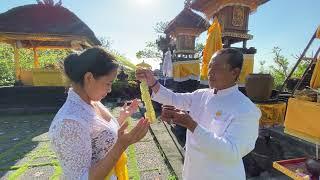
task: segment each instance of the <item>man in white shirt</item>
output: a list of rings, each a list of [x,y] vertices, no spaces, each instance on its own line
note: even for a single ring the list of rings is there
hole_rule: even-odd
[[[187,133],[186,148],[183,175],[183,180],[244,180],[246,177],[242,158],[254,149],[255,143],[258,136],[258,129],[261,112],[248,98],[239,91],[236,83],[240,73],[243,62],[243,55],[239,50],[232,48],[226,48],[215,53],[212,58],[209,65],[208,78],[209,88],[205,89],[199,89],[192,93],[174,93],[170,90],[160,85],[148,70],[137,70],[136,75],[137,79],[141,80],[145,80],[153,92],[152,99],[162,104],[175,106],[175,110],[168,108],[163,110],[161,118],[165,121],[175,123],[188,128]]]

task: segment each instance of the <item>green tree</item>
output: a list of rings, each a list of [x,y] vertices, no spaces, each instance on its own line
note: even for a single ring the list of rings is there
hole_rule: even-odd
[[[260,68],[259,69],[259,73],[265,74],[266,72],[267,74],[267,68],[266,70],[265,65],[266,61],[264,60],[260,61],[259,62]]]
[[[287,58],[281,54],[282,49],[278,47],[274,47],[272,51],[273,55],[274,55],[273,60],[273,65],[270,65],[268,70],[264,68],[265,61],[260,61],[260,72],[268,72],[274,77],[275,87],[278,88],[282,85],[285,79],[287,78],[293,67],[289,65],[289,62]],[[294,78],[301,78],[308,65],[308,61],[304,61],[300,63],[294,72],[292,76]]]
[[[168,21],[159,21],[161,22],[157,22],[155,26],[153,28],[156,33],[160,34],[164,34],[164,32],[169,23]]]
[[[0,86],[8,86],[13,85],[15,80],[14,69],[13,50],[11,46],[6,44],[1,44],[0,42]]]
[[[162,53],[161,52],[158,48],[157,44],[154,42],[150,42],[150,41],[146,43],[146,47],[142,50],[141,50],[136,53],[136,57],[139,59],[144,58],[153,58],[160,59],[162,57]]]
[[[303,75],[303,74],[307,68],[308,67],[308,63],[310,62],[306,61],[302,61],[298,66],[294,73],[293,72],[293,77],[297,78],[301,78]]]
[[[100,37],[99,39],[101,43],[101,47],[108,49],[106,50],[111,50],[112,40],[110,38],[104,37]]]
[[[269,67],[270,69],[270,73],[274,78],[276,88],[277,87],[281,86],[287,76],[288,76],[289,72],[289,64],[288,59],[281,54],[282,49],[278,47],[274,47],[272,51],[273,55],[274,55],[273,59],[274,65],[270,65]]]
[[[204,47],[205,49],[205,44],[197,42],[195,46],[195,50],[200,58],[201,56],[202,58],[202,54]]]
[[[156,60],[160,60],[163,56],[163,54],[167,49],[169,46],[169,39],[165,34],[164,32],[169,23],[170,22],[161,21],[159,22],[157,22],[155,26],[153,28],[158,37],[155,41],[150,41],[146,42],[146,45],[144,49],[140,50],[136,53],[136,56],[138,59],[143,58],[152,58]]]

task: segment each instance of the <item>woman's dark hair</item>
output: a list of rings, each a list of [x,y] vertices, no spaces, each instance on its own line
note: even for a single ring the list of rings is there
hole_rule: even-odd
[[[79,83],[79,84],[83,85],[84,77],[85,73],[90,72],[91,72],[96,79],[102,76],[107,75],[113,71],[113,70],[117,69],[119,65],[116,61],[115,57],[101,48],[94,47],[86,50],[80,54],[75,53],[68,56],[64,61],[64,69],[65,73],[70,80],[75,83]]]

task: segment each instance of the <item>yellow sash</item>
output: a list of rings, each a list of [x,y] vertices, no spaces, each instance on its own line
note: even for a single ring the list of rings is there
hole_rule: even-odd
[[[111,175],[115,174],[117,178],[117,180],[127,180],[129,179],[128,175],[127,162],[127,155],[124,153],[123,152],[115,166],[109,174],[105,179],[106,180],[110,180]]]

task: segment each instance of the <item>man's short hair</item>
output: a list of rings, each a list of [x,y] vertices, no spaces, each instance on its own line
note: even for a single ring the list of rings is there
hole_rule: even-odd
[[[239,50],[235,48],[225,48],[219,51],[218,51],[216,55],[228,55],[227,63],[231,66],[232,69],[239,68],[240,70],[242,69],[243,61],[243,53]]]

